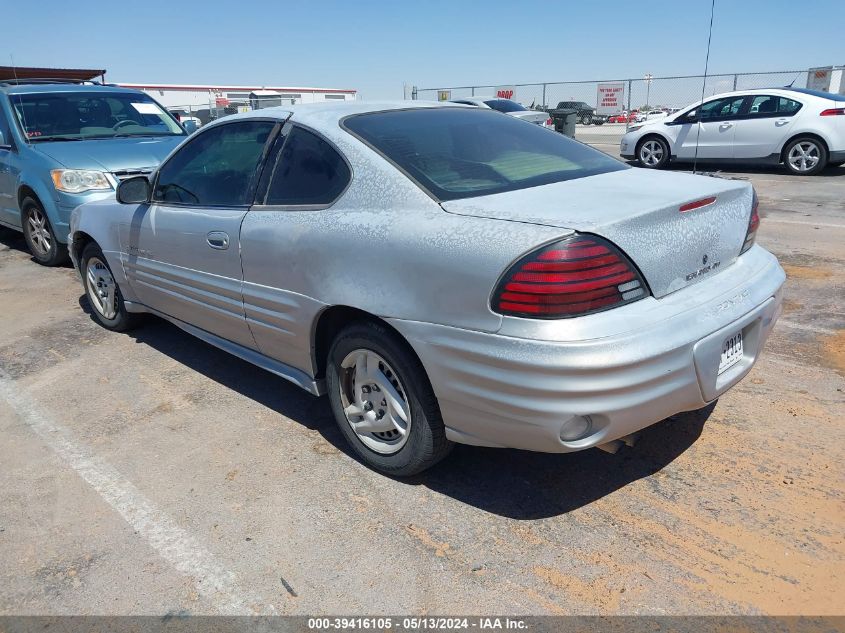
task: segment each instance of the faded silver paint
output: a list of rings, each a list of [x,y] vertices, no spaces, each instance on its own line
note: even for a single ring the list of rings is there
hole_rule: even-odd
[[[314,351],[314,332],[322,312],[332,306],[350,306],[386,320],[404,336],[422,361],[438,398],[449,438],[459,442],[557,452],[579,450],[618,438],[679,412],[704,406],[750,371],[779,313],[784,275],[775,258],[757,245],[738,258],[750,213],[751,189],[748,183],[632,169],[513,192],[438,204],[381,156],[340,127],[341,118],[355,113],[413,107],[451,107],[405,102],[394,104],[322,104],[229,117],[204,129],[235,120],[273,116],[318,131],[341,151],[353,170],[352,182],[330,208],[191,209],[99,201],[79,207],[72,216],[71,240],[83,232],[98,242],[131,309],[162,314],[184,329],[319,394],[324,390]],[[500,316],[490,309],[490,296],[501,275],[525,253],[572,233],[573,229],[602,235],[620,246],[641,269],[654,295],[619,308],[584,317],[549,321]],[[743,328],[746,357],[717,380],[719,336]],[[576,415],[589,415],[594,423],[590,436],[566,443],[560,439],[561,426]],[[715,194],[716,204],[680,215],[679,205]],[[229,248],[213,248],[206,239],[214,231],[229,235]],[[706,256],[720,267],[688,280]]]

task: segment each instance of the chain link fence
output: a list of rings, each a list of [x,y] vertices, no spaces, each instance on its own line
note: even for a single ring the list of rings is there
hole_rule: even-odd
[[[412,88],[411,98],[422,100],[451,100],[471,97],[494,96],[501,90],[514,92],[511,98],[530,108],[545,110],[555,109],[560,102],[583,102],[595,110],[598,100],[599,84],[621,84],[624,92],[618,96],[619,109],[606,114],[617,115],[612,122],[591,121],[591,117],[579,116],[580,123],[576,126],[576,139],[595,144],[617,144],[628,127],[634,123],[638,114],[642,118],[647,111],[662,110],[668,112],[683,108],[701,99],[703,86],[705,98],[716,94],[738,90],[791,86],[801,88],[807,87],[809,70],[795,70],[758,73],[743,73],[708,75],[705,79],[702,75],[592,81],[553,82],[504,86],[485,85],[436,88]]]

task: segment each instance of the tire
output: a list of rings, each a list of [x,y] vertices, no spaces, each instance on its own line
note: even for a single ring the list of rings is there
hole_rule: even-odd
[[[32,197],[25,197],[21,206],[21,217],[22,227],[26,243],[29,250],[36,262],[42,265],[52,267],[66,263],[68,259],[67,246],[58,242],[48,217],[40,203]]]
[[[422,365],[404,341],[384,325],[373,322],[362,321],[348,326],[338,333],[329,350],[326,372],[328,394],[335,419],[342,433],[355,452],[366,465],[389,476],[404,477],[419,473],[431,467],[448,455],[453,445],[447,438],[435,395]],[[365,424],[378,425],[376,431],[352,428]]]
[[[592,116],[589,114],[582,114],[579,119],[581,124],[586,125],[587,125],[591,124],[592,120]]]
[[[670,150],[667,141],[659,136],[647,136],[638,143],[636,150],[636,158],[641,167],[652,169],[659,169],[663,168],[669,163],[670,157]]]
[[[827,148],[821,141],[813,137],[799,137],[789,142],[785,148],[783,154],[784,164],[791,173],[798,175],[806,176],[818,174],[827,166],[828,158]]]
[[[144,315],[127,312],[122,294],[112,274],[105,257],[97,243],[90,242],[83,250],[80,260],[80,270],[87,299],[91,307],[91,311],[98,322],[107,329],[118,332],[126,331],[138,326]]]

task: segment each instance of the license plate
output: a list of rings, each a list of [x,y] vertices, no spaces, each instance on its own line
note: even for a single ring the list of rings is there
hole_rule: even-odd
[[[718,371],[719,375],[734,365],[742,359],[743,355],[743,346],[742,333],[740,330],[723,341],[721,356]]]

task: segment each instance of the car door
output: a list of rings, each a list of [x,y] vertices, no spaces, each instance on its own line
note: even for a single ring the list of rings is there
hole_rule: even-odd
[[[16,194],[19,171],[17,149],[11,135],[11,129],[8,118],[2,103],[0,103],[0,222],[7,225],[20,226],[20,213],[18,209]],[[0,95],[0,99],[6,98]]]
[[[126,253],[124,264],[128,281],[140,301],[164,314],[243,346],[254,349],[255,343],[245,320],[241,292],[242,279],[239,237],[241,223],[253,199],[260,167],[279,125],[277,120],[234,120],[200,132],[177,150],[157,172],[150,204],[138,206],[128,230],[122,231],[121,244]]]
[[[803,105],[792,99],[780,96],[763,94],[750,96],[736,130],[734,142],[734,157],[740,159],[748,159],[763,158],[778,154],[789,133],[797,114]]]
[[[682,126],[689,126],[679,131],[674,151],[677,157],[685,159],[733,159],[734,136],[739,122],[740,111],[746,98],[743,94],[705,102],[700,108],[690,111],[674,122]]]
[[[346,160],[335,146],[316,132],[296,125],[289,125],[277,140],[263,172],[255,203],[244,219],[241,231],[242,266],[244,275],[243,294],[245,315],[262,354],[301,370],[309,368],[311,356],[312,325],[315,317],[325,306],[307,295],[306,289],[325,283],[313,278],[315,269],[309,265],[309,257],[329,256],[306,246],[321,224],[339,219],[332,206],[342,195],[351,181],[352,172]],[[304,247],[308,257],[298,256]]]

